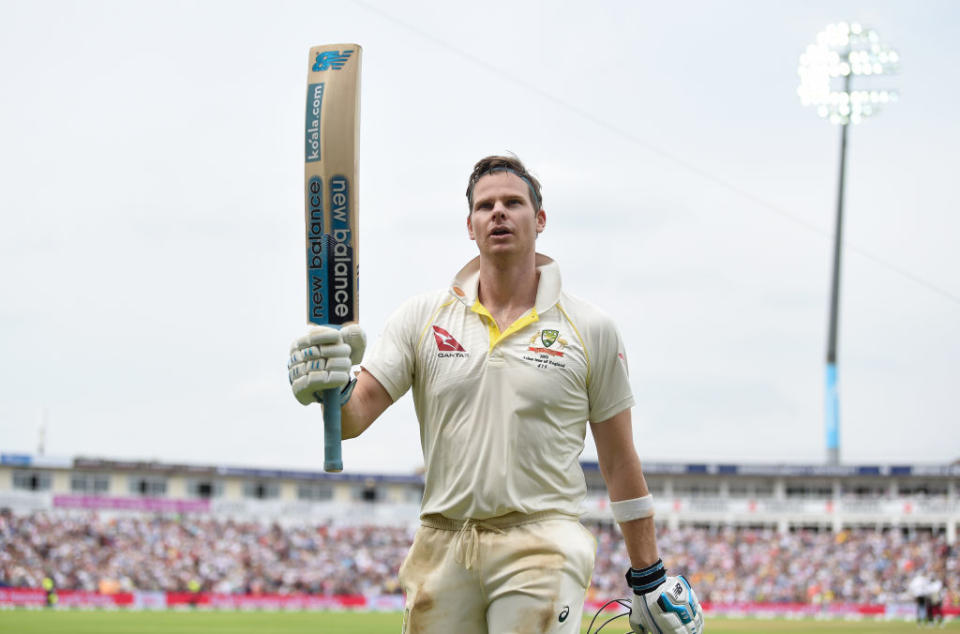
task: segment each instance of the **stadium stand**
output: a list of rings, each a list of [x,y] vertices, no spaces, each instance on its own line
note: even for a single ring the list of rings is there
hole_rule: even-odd
[[[314,526],[284,527],[277,524],[203,518],[152,516],[101,517],[95,513],[65,515],[37,512],[19,516],[7,511],[0,513],[0,577],[6,586],[39,587],[43,576],[52,576],[58,588],[94,591],[103,589],[189,592],[191,581],[198,581],[202,590],[219,593],[289,593],[378,595],[399,593],[395,577],[413,536],[408,528],[380,526]],[[944,580],[951,594],[960,588],[957,558],[941,535],[863,529],[819,532],[808,530],[780,533],[770,529],[725,528],[720,530],[687,527],[659,532],[667,566],[694,579],[703,599],[710,602],[820,602],[879,603],[901,599],[913,573],[923,569]],[[592,586],[595,594],[610,596],[622,591],[624,571],[629,565],[615,526],[590,524],[598,540],[598,558]]]
[[[48,576],[67,599],[115,597],[117,605],[235,604],[233,597],[313,597],[337,599],[335,605],[369,606],[386,596],[385,607],[399,607],[397,572],[412,538],[421,481],[418,476],[340,475],[331,480],[326,474],[135,463],[82,459],[51,464],[19,458],[0,463],[0,603],[40,605],[42,582]],[[658,539],[668,568],[690,576],[707,609],[737,610],[737,606],[791,606],[796,613],[831,609],[909,617],[913,611],[908,585],[919,572],[942,581],[946,614],[960,614],[960,566],[955,543],[958,518],[957,468],[852,468],[824,473],[823,468],[677,465],[653,465],[650,480],[658,500]],[[598,558],[589,598],[596,601],[621,595],[627,558],[590,463],[585,463],[591,488],[585,519],[598,540]]]

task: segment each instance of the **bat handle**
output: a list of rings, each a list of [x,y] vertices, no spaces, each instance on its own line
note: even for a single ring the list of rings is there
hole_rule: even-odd
[[[341,472],[343,468],[341,449],[341,440],[342,436],[341,427],[340,392],[337,388],[323,390],[324,446],[325,450],[324,463],[324,472]]]

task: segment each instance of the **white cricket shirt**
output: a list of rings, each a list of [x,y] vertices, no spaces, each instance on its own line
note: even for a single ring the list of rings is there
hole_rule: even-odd
[[[621,338],[611,319],[592,305],[562,293],[559,266],[550,258],[537,253],[539,279],[536,306],[501,333],[494,320],[478,300],[479,257],[467,264],[447,290],[420,295],[404,303],[392,317],[362,366],[382,384],[395,402],[412,386],[426,468],[421,515],[440,514],[452,519],[486,519],[514,512],[555,511],[579,517],[587,486],[578,460],[583,449],[587,421],[602,422],[634,405]]]

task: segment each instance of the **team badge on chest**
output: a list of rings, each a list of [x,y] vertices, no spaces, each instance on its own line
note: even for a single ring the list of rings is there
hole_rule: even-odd
[[[568,341],[560,337],[559,330],[553,329],[545,329],[537,332],[530,340],[529,351],[548,355],[556,357],[564,357],[563,349],[567,346]]]
[[[538,331],[530,338],[526,353],[522,355],[523,360],[533,364],[542,369],[553,367],[566,368],[565,362],[561,360],[564,356],[564,350],[569,343],[560,336],[560,331],[556,329],[543,329]]]

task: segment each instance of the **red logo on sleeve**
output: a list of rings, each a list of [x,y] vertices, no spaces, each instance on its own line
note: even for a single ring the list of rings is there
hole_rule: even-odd
[[[460,343],[448,332],[439,326],[434,325],[432,326],[437,346],[439,351],[456,352],[466,352]]]

